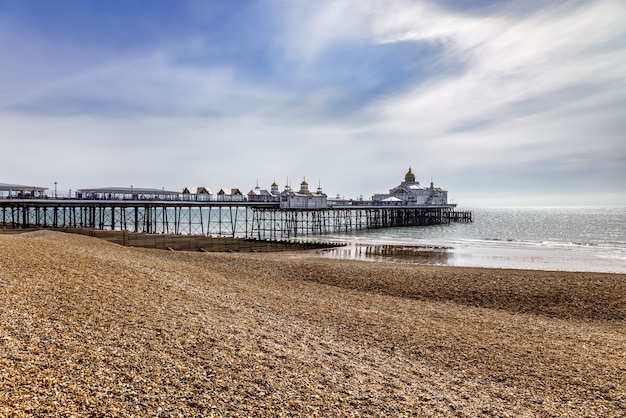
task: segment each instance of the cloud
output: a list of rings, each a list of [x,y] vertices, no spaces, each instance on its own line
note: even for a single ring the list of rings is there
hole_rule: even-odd
[[[425,35],[446,39],[448,60],[454,65],[457,61],[464,64],[457,74],[439,78],[418,86],[404,95],[392,98],[381,106],[383,112],[397,120],[427,122],[426,132],[438,134],[469,121],[504,121],[515,116],[518,108],[522,114],[543,110],[541,106],[545,99],[557,94],[567,97],[570,89],[579,90],[587,86],[591,87],[610,88],[619,80],[625,64],[623,48],[607,51],[605,46],[624,38],[625,32],[614,25],[612,30],[604,29],[606,18],[613,19],[615,15],[624,15],[624,8],[611,9],[605,3],[595,7],[549,10],[522,20],[494,15],[479,19],[463,16],[449,17],[427,16],[438,24],[431,28],[420,23],[415,32],[403,28],[400,33],[405,40],[413,36],[419,40]],[[537,102],[529,109],[520,107],[529,102]],[[448,32],[439,28],[447,19]],[[415,115],[426,115],[422,119]],[[597,88],[590,92],[596,94]],[[410,11],[402,15],[411,15]]]
[[[531,173],[538,161],[550,161],[557,165],[565,152],[578,155],[578,160],[593,164],[610,154],[625,155],[624,147],[617,144],[624,127],[616,113],[624,110],[624,84],[621,80],[626,58],[622,44],[626,31],[616,22],[626,15],[624,6],[611,2],[597,2],[590,5],[563,5],[521,17],[494,13],[479,18],[464,14],[450,15],[441,10],[406,3],[404,11],[398,13],[403,18],[381,20],[380,42],[392,42],[431,39],[446,45],[448,65],[457,69],[456,73],[441,75],[404,93],[373,104],[372,114],[382,115],[378,125],[398,138],[397,146],[432,155],[446,154],[446,159],[456,166],[467,169],[478,166],[487,171],[502,172],[501,161],[525,167]],[[620,187],[610,177],[616,174],[614,165],[610,163],[611,169],[604,174],[614,187]]]
[[[573,195],[577,187],[600,187],[605,194],[624,190],[621,180],[626,152],[623,141],[626,88],[623,75],[626,71],[626,5],[616,1],[570,2],[481,1],[470,8],[465,2],[421,2],[401,1],[249,2],[240,7],[204,2],[186,2],[174,11],[168,2],[157,3],[161,9],[144,16],[132,10],[120,18],[124,31],[105,42],[117,15],[113,7],[104,11],[104,21],[82,37],[80,25],[64,26],[53,16],[48,21],[6,12],[0,19],[0,45],[8,52],[0,73],[0,92],[0,131],[4,146],[29,155],[34,164],[28,183],[63,173],[65,185],[79,172],[87,187],[135,183],[139,186],[177,188],[196,182],[213,188],[253,186],[257,177],[261,184],[306,178],[313,185],[319,179],[328,193],[365,197],[395,187],[410,164],[423,184],[433,179],[459,200],[500,194]],[[6,172],[20,172],[20,164],[10,163]],[[98,16],[91,11],[85,18],[86,25]],[[55,26],[49,32],[35,24]]]

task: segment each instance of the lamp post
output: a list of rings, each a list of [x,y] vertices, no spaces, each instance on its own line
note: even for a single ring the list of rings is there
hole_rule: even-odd
[[[54,183],[55,187],[54,192],[54,197],[56,201],[57,198],[57,182],[55,181]]]

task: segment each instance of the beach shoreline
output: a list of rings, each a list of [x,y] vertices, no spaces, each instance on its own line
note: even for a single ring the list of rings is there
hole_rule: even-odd
[[[512,242],[497,240],[469,240],[443,241],[435,239],[418,242],[400,242],[349,238],[351,236],[311,236],[271,240],[234,237],[175,234],[150,234],[125,231],[97,230],[86,228],[70,228],[56,229],[52,228],[14,229],[0,229],[0,234],[20,234],[41,231],[53,231],[91,236],[125,246],[183,251],[224,252],[275,252],[320,249],[325,251],[316,252],[323,258],[377,262],[385,261],[403,264],[512,269],[626,274],[626,259],[623,249],[596,245],[568,245],[554,242],[536,243]]]
[[[609,249],[567,246],[546,245],[542,246],[513,243],[488,242],[474,243],[454,243],[414,244],[363,242],[343,242],[343,246],[329,249],[320,253],[323,257],[344,260],[355,260],[375,262],[386,261],[403,264],[428,265],[462,267],[515,269],[545,271],[588,272],[626,274],[626,261],[621,253],[613,255]]]
[[[0,304],[3,308],[0,329],[0,415],[217,415],[383,415],[504,416],[623,415],[626,410],[623,358],[626,342],[626,276],[617,274],[450,267],[321,258],[316,251],[272,253],[198,253],[124,247],[88,237],[45,231],[24,235],[0,235]]]

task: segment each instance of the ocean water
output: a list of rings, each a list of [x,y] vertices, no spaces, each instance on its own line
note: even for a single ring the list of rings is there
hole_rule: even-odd
[[[514,207],[508,208],[458,208],[473,210],[475,222],[468,224],[456,223],[448,225],[382,229],[324,236],[324,239],[346,243],[346,247],[326,252],[327,257],[359,259],[374,261],[385,259],[399,262],[425,264],[442,264],[456,266],[535,269],[546,270],[608,272],[613,273],[626,273],[626,207]],[[407,247],[399,252],[398,248]]]

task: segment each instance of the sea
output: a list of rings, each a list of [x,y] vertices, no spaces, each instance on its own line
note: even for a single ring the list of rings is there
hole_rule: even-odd
[[[345,246],[325,252],[324,257],[378,261],[384,260],[405,263],[459,266],[591,272],[626,273],[626,207],[524,207],[458,208],[473,211],[473,222],[431,226],[392,228],[360,231],[349,233],[326,235],[322,239],[346,244]]]

